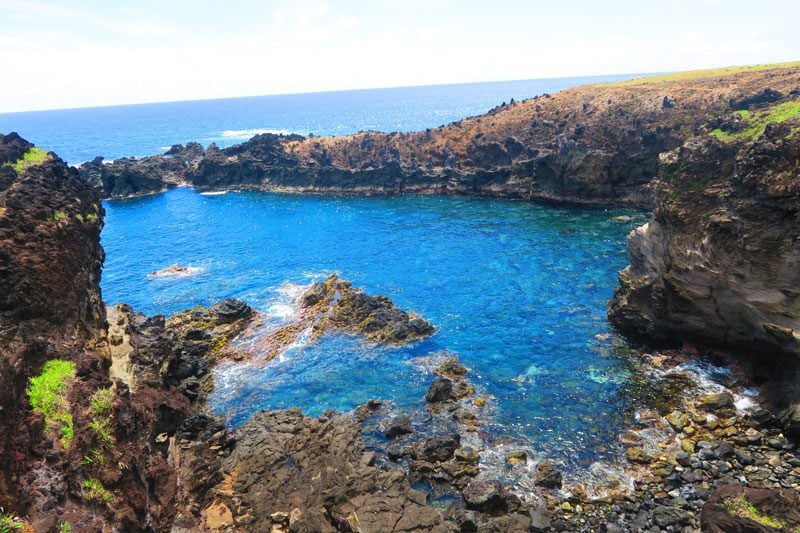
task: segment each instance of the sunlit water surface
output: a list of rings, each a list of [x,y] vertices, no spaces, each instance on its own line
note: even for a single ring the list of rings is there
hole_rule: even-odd
[[[102,240],[107,253],[102,285],[106,302],[124,301],[146,314],[168,313],[234,296],[271,315],[274,324],[289,319],[297,288],[335,272],[371,293],[387,295],[401,308],[418,312],[436,325],[437,333],[428,340],[399,348],[373,347],[352,336],[328,335],[315,344],[298,346],[265,366],[224,364],[218,368],[212,408],[238,426],[258,410],[298,406],[315,416],[329,409],[347,411],[372,398],[386,399],[403,409],[420,409],[432,377],[422,361],[448,353],[460,357],[480,393],[492,397],[486,428],[492,436],[509,436],[528,443],[532,448],[571,464],[583,464],[608,454],[635,398],[630,396],[628,362],[614,353],[605,311],[619,272],[626,264],[625,235],[645,219],[645,213],[616,208],[562,207],[523,202],[446,197],[334,198],[244,192],[206,196],[185,187],[163,194],[141,199],[106,202],[107,218]],[[175,263],[199,267],[194,276],[180,278],[148,278],[148,273]]]

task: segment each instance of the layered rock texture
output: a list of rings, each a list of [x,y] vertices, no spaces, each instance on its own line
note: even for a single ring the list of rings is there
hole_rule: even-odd
[[[81,372],[99,364],[93,349],[104,328],[105,312],[100,294],[99,281],[104,254],[99,242],[103,213],[97,192],[79,178],[77,172],[53,154],[38,150],[15,134],[0,135],[0,433],[5,437],[0,440],[0,507],[16,504],[20,499],[41,504],[36,495],[13,491],[14,479],[24,474],[32,457],[31,446],[40,449],[40,435],[28,434],[25,425],[32,423],[25,394],[29,377],[39,372],[46,360],[60,357],[77,363]]]

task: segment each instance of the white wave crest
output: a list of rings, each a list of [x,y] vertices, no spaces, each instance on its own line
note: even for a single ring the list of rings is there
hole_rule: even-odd
[[[247,140],[256,135],[269,133],[278,135],[282,134],[287,135],[291,133],[289,130],[279,129],[257,128],[250,128],[252,129],[234,130],[225,130],[219,133],[220,139],[241,140]]]
[[[205,272],[207,270],[203,267],[199,267],[191,266],[183,267],[177,264],[175,264],[168,267],[151,273],[147,275],[147,279],[168,278],[182,278],[195,276]]]

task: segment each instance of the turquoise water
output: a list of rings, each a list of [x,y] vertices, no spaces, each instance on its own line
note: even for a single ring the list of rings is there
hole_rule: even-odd
[[[225,146],[245,141],[257,133],[266,131],[323,135],[344,135],[362,130],[401,131],[421,130],[485,112],[504,101],[528,98],[547,92],[554,92],[577,85],[625,79],[634,75],[598,76],[444,85],[266,96],[90,108],[0,114],[0,132],[15,131],[35,144],[53,151],[70,164],[79,164],[100,155],[108,159],[161,153],[173,144],[194,141],[207,145],[212,142]]]
[[[457,355],[468,368],[481,393],[492,395],[491,433],[530,440],[534,447],[574,462],[603,455],[603,448],[614,441],[628,403],[625,361],[611,354],[606,308],[619,272],[626,264],[625,235],[644,220],[644,214],[625,209],[565,207],[511,201],[446,197],[334,198],[245,192],[208,196],[184,187],[161,195],[140,199],[106,202],[107,217],[102,239],[107,255],[101,288],[107,303],[122,301],[147,314],[168,313],[230,297],[241,298],[281,322],[296,284],[307,284],[335,272],[371,293],[389,295],[401,308],[417,311],[436,324],[436,336],[415,345],[399,348],[375,348],[351,337],[329,336],[314,345],[296,349],[264,367],[223,365],[212,401],[213,408],[238,426],[257,410],[297,405],[315,415],[329,409],[348,410],[372,398],[385,398],[404,408],[420,408],[431,377],[416,359],[448,352]],[[175,263],[203,268],[196,276],[174,279],[148,279],[146,274]]]

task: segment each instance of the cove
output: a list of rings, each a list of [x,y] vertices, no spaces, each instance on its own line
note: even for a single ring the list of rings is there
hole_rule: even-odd
[[[636,400],[631,391],[628,362],[614,350],[619,343],[606,321],[606,307],[616,283],[617,274],[628,262],[624,244],[627,232],[647,219],[645,213],[623,208],[559,206],[491,199],[431,196],[365,198],[282,195],[252,192],[204,195],[185,187],[140,199],[104,202],[107,214],[102,240],[107,255],[101,284],[105,302],[127,302],[138,312],[168,314],[199,304],[208,305],[225,298],[238,298],[271,315],[277,324],[288,311],[293,289],[336,272],[370,293],[387,295],[401,308],[418,312],[436,325],[437,334],[423,342],[398,348],[370,346],[353,337],[331,335],[310,346],[299,346],[261,368],[221,364],[210,406],[237,427],[258,410],[297,406],[314,416],[330,409],[347,411],[375,397],[387,400],[404,409],[421,409],[431,376],[424,368],[426,358],[454,354],[468,367],[479,394],[491,396],[490,434],[525,441],[536,450],[575,466],[612,454],[616,437]],[[175,263],[201,268],[198,274],[183,278],[150,279],[147,274]]]

